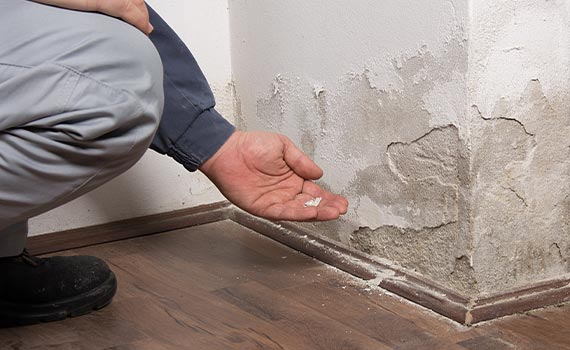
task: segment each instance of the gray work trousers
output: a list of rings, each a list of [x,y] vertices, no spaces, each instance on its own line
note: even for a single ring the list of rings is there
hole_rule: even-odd
[[[66,10],[23,0],[0,0],[0,257],[18,255],[23,249],[27,234],[27,219],[67,202],[101,185],[131,167],[146,151],[158,126],[163,107],[163,72],[160,58],[154,46],[144,34],[126,23],[100,14]]]

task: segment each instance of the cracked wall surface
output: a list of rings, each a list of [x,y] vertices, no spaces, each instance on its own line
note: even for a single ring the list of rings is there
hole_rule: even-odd
[[[347,196],[352,205],[348,214],[337,222],[312,224],[311,228],[348,246],[382,259],[472,297],[494,294],[565,275],[569,272],[570,238],[569,118],[570,112],[570,2],[561,0],[460,0],[424,2],[393,0],[379,2],[367,0],[351,3],[350,11],[342,0],[289,1],[235,0],[230,3],[237,120],[243,128],[279,131],[289,136],[326,171],[321,186]]]
[[[539,80],[532,79],[518,100],[512,101],[501,100],[489,117],[485,117],[479,111],[475,112],[483,121],[473,140],[473,175],[472,220],[475,243],[474,264],[483,291],[494,294],[499,290],[508,290],[534,282],[564,275],[570,271],[567,263],[570,232],[568,225],[568,197],[570,193],[570,142],[568,138],[570,123],[567,116],[559,115],[550,103]]]
[[[473,1],[470,40],[470,75],[469,82],[471,111],[470,142],[472,153],[472,171],[471,228],[474,238],[473,265],[481,293],[492,294],[517,288],[545,280],[567,276],[570,237],[568,197],[570,193],[570,143],[569,136],[570,49],[569,44],[570,30],[569,1],[528,1]]]
[[[230,4],[234,52],[241,52],[234,59],[236,86],[244,128],[253,129],[277,130],[289,136],[326,171],[321,183],[324,187],[346,195],[352,204],[350,212],[339,222],[314,224],[313,229],[356,249],[389,260],[395,264],[423,275],[464,293],[472,293],[476,290],[470,256],[471,242],[467,224],[468,160],[464,125],[469,112],[466,104],[467,52],[465,25],[467,10],[467,1],[436,1],[420,6],[414,1],[356,2],[351,15],[361,18],[360,22],[351,21],[343,27],[338,22],[346,18],[346,1],[287,2],[237,1]],[[254,57],[256,48],[271,52],[265,60]],[[252,31],[255,26],[265,25],[268,31]],[[314,13],[323,13],[315,19]]]

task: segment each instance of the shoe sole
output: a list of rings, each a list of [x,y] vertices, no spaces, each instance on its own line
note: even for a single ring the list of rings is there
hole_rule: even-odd
[[[75,317],[87,314],[93,311],[101,309],[110,304],[117,290],[117,284],[115,275],[111,272],[107,280],[99,286],[85,293],[72,297],[45,304],[37,304],[27,305],[4,302],[0,301],[0,328],[29,325],[38,323],[58,321],[71,317]]]

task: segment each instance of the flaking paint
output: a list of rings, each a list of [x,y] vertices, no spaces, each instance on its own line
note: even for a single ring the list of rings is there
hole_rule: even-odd
[[[313,229],[354,248],[390,261],[472,297],[497,293],[565,275],[569,272],[570,240],[569,213],[569,177],[570,50],[570,2],[562,0],[436,1],[359,1],[347,6],[342,0],[293,2],[237,0],[230,2],[234,76],[243,119],[248,128],[282,131],[293,139],[326,170],[321,185],[348,197],[352,204],[350,212],[337,222],[310,225]]]
[[[467,229],[467,149],[463,125],[468,115],[467,86],[468,49],[466,40],[467,2],[436,1],[419,5],[414,1],[356,2],[348,10],[344,1],[287,2],[265,1],[235,1],[230,3],[234,76],[243,117],[249,129],[279,130],[289,136],[325,169],[322,186],[346,195],[353,204],[349,212],[341,221],[311,225],[314,229],[343,243],[427,276],[441,283],[466,293],[475,290],[473,270],[461,257],[470,256],[471,242]],[[338,24],[351,18],[362,20]]]

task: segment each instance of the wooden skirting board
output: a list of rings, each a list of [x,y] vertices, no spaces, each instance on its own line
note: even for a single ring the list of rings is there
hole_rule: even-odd
[[[292,223],[275,223],[252,216],[234,207],[227,201],[198,207],[93,226],[29,237],[27,248],[32,254],[43,254],[159,233],[228,219],[301,252],[363,279],[376,282],[380,287],[463,324],[470,325],[504,316],[552,305],[560,304],[570,301],[570,278],[548,281],[509,292],[483,298],[468,298],[413,273],[382,262],[366,254],[347,247],[336,241],[324,237]]]

